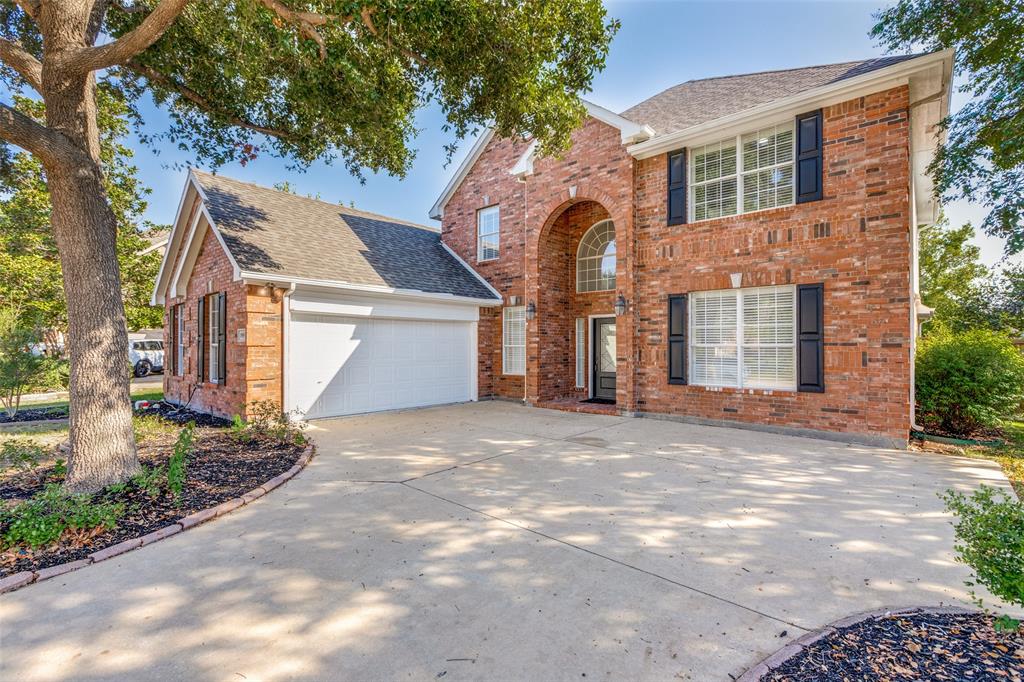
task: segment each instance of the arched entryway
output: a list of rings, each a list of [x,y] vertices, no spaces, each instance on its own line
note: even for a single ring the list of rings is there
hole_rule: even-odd
[[[536,303],[534,365],[534,400],[540,403],[562,400],[583,400],[597,398],[614,403],[616,392],[616,347],[617,335],[614,305],[621,266],[617,255],[616,223],[606,207],[597,201],[583,199],[562,205],[548,218],[538,239],[535,299]]]

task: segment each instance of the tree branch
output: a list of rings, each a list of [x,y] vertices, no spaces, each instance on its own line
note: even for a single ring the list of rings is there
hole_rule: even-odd
[[[63,134],[39,123],[6,104],[0,103],[0,138],[31,153],[46,165],[61,162],[90,162],[88,155],[69,141]]]
[[[204,111],[219,116],[229,124],[286,141],[294,141],[297,137],[289,132],[260,125],[219,108],[216,104],[198,92],[166,75],[150,67],[133,62],[129,62],[125,67],[134,73],[142,76],[152,82],[171,90],[199,107]]]
[[[19,7],[32,19],[38,22],[38,14],[41,4],[41,0],[15,0]]]
[[[0,38],[0,60],[12,68],[20,75],[37,91],[41,91],[42,73],[42,64],[30,53],[23,48],[21,44],[4,38]]]
[[[161,0],[150,13],[136,28],[112,42],[96,47],[89,47],[69,53],[65,68],[81,72],[93,71],[124,64],[156,42],[173,23],[190,0]]]
[[[372,35],[384,41],[386,45],[389,49],[396,49],[389,36],[381,36],[372,20],[373,10],[368,8],[364,8],[361,13],[361,20],[363,24]],[[426,59],[420,55],[412,51],[405,48],[397,48],[401,54],[422,66],[426,66],[428,63]]]
[[[351,16],[333,15],[326,15],[313,12],[299,11],[292,10],[277,0],[258,0],[262,5],[271,11],[284,21],[297,27],[300,33],[307,38],[315,41],[318,45],[321,59],[326,58],[326,46],[324,40],[317,28],[333,21],[343,24],[353,21]]]

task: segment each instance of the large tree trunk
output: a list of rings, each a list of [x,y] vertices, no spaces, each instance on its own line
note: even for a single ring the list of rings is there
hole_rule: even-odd
[[[109,206],[100,169],[94,86],[92,74],[67,80],[54,78],[48,82],[44,65],[44,95],[48,125],[59,131],[84,153],[74,161],[63,159],[46,164],[48,187],[52,203],[51,223],[61,262],[68,317],[67,347],[70,359],[70,457],[65,489],[75,492],[90,492],[127,479],[140,470],[133,434],[127,352],[128,340],[116,248],[116,219]]]

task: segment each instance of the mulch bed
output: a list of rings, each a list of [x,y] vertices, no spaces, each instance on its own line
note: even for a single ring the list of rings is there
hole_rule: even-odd
[[[193,453],[187,462],[187,480],[180,498],[176,503],[167,493],[153,499],[131,484],[121,493],[101,492],[102,499],[124,504],[126,512],[119,520],[117,527],[87,538],[63,538],[54,546],[36,550],[11,550],[0,554],[0,577],[27,570],[36,570],[84,558],[94,552],[164,527],[185,516],[247,493],[292,467],[303,452],[304,447],[263,439],[242,443],[233,440],[224,429],[197,428]],[[10,475],[0,480],[0,500],[5,502],[29,498],[53,480],[53,465],[47,465],[27,472]],[[140,460],[146,466],[164,465],[171,454],[176,434],[158,434],[138,445]]]
[[[9,423],[16,423],[67,418],[68,416],[68,407],[53,407],[49,408],[29,409],[20,409],[12,418],[4,411],[0,411],[0,424]]]
[[[1024,631],[996,632],[992,626],[992,617],[982,614],[938,614],[918,613],[873,618],[837,631],[814,643],[767,674],[762,680],[777,682],[829,682],[926,680],[1019,682],[1024,679]]]

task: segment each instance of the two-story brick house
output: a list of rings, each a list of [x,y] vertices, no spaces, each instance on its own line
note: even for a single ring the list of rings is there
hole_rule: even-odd
[[[540,405],[572,407],[587,399],[612,403],[618,412],[798,432],[831,433],[861,441],[905,444],[911,424],[914,335],[919,300],[916,287],[915,225],[934,219],[937,207],[924,170],[937,143],[936,124],[947,112],[951,55],[940,53],[692,81],[669,89],[617,115],[589,104],[589,117],[561,159],[536,158],[530,141],[482,137],[431,211],[442,224],[442,239],[499,291],[505,305],[481,312],[479,392]]]
[[[170,399],[222,414],[242,412],[253,399],[273,399],[312,418],[492,397],[549,406],[741,426],[883,444],[905,444],[912,423],[914,334],[920,306],[916,277],[916,227],[937,217],[937,205],[925,170],[939,142],[937,124],[948,112],[951,54],[934,53],[684,82],[618,114],[588,103],[588,116],[561,158],[539,158],[531,141],[482,135],[429,214],[442,223],[438,231],[222,178],[190,174],[153,300],[166,305],[170,370],[164,386]]]

